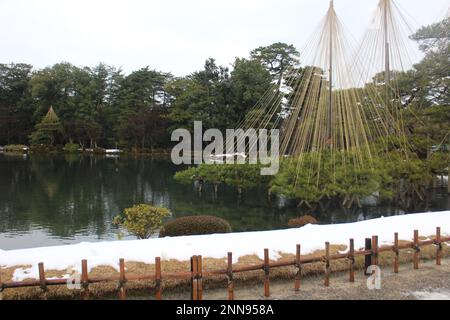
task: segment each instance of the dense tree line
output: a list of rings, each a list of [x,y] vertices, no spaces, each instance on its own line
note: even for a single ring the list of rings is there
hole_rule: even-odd
[[[0,145],[13,144],[58,144],[75,143],[84,148],[109,147],[165,148],[169,146],[171,130],[181,127],[191,129],[193,120],[203,121],[204,127],[223,129],[233,127],[260,98],[271,84],[281,79],[284,67],[292,63],[298,54],[293,46],[277,43],[270,46],[258,48],[251,53],[249,58],[236,58],[231,68],[220,66],[211,58],[205,61],[204,69],[183,77],[175,77],[169,73],[153,70],[147,67],[126,75],[119,69],[103,64],[92,67],[78,67],[66,62],[38,70],[27,64],[0,64]]]

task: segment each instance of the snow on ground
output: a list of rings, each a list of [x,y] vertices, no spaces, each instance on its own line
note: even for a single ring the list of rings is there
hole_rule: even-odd
[[[419,291],[410,293],[418,300],[450,300],[450,291],[449,291],[445,289],[437,289],[439,290]]]
[[[18,281],[25,278],[38,277],[37,263],[44,262],[46,269],[66,270],[72,268],[77,271],[81,271],[81,259],[87,259],[90,268],[101,265],[108,265],[118,269],[119,258],[123,258],[127,261],[137,261],[147,263],[154,263],[154,258],[159,256],[163,260],[176,259],[181,261],[188,260],[191,256],[196,254],[212,258],[225,259],[228,251],[233,252],[233,258],[236,262],[239,257],[256,254],[262,259],[264,247],[269,249],[271,259],[278,259],[280,252],[289,253],[295,253],[295,244],[302,244],[302,254],[307,254],[324,248],[324,244],[327,240],[332,244],[347,244],[350,238],[355,239],[355,249],[363,248],[365,238],[378,235],[380,245],[392,244],[395,232],[399,233],[399,240],[412,240],[414,229],[418,229],[421,236],[435,235],[437,225],[441,227],[442,236],[450,235],[450,211],[403,215],[388,217],[351,223],[327,225],[307,225],[301,228],[281,230],[208,235],[158,238],[143,240],[129,240],[89,243],[85,242],[73,245],[14,250],[0,250],[0,267],[10,267],[22,265],[32,265],[31,269],[17,269],[14,278]]]

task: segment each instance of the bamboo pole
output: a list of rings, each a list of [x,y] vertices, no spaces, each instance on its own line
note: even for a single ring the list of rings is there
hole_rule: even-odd
[[[265,297],[269,297],[270,295],[270,287],[269,270],[269,251],[268,249],[264,249],[264,265],[263,269],[265,274],[264,275],[264,295]]]
[[[389,5],[388,1],[391,1],[389,0],[385,0],[384,5],[384,31],[385,53],[385,74],[386,96],[387,99],[386,102],[387,104],[389,97],[390,75],[390,54],[389,45],[390,47],[388,36],[388,19]]]
[[[394,273],[398,273],[399,271],[399,242],[398,233],[397,231],[394,235],[394,246],[393,250],[395,255],[394,258]]]
[[[331,243],[327,242],[325,244],[325,278],[324,283],[325,287],[328,287],[330,282],[330,244]]]
[[[39,276],[40,288],[42,289],[43,293],[43,299],[46,300],[47,300],[47,291],[48,291],[46,278],[45,273],[44,263],[42,262],[41,261],[38,265]]]
[[[197,289],[197,255],[196,257],[195,255],[191,257],[191,300],[198,300]]]
[[[297,271],[295,279],[295,290],[297,293],[300,289],[301,283],[301,246],[302,245],[298,244],[296,246],[296,256],[295,265],[297,269]]]
[[[349,250],[349,258],[350,262],[349,269],[349,282],[353,283],[355,281],[354,268],[355,263],[354,250],[354,239],[350,239]]]
[[[3,292],[4,288],[2,280],[1,267],[0,265],[0,301],[3,300]]]
[[[84,300],[88,300],[89,298],[89,286],[88,269],[87,260],[82,260],[81,267],[82,265],[81,283],[83,288],[82,295],[82,299]]]
[[[441,229],[442,228],[438,227],[436,229],[436,243],[437,247],[436,256],[436,265],[441,265],[442,248],[441,237]]]
[[[378,264],[378,236],[372,236],[372,261],[371,265],[373,265],[377,266]]]
[[[155,257],[155,287],[156,291],[155,296],[156,300],[162,300],[162,285],[161,266],[161,261],[160,257]]]
[[[197,257],[197,284],[198,300],[202,300],[203,291],[202,284],[202,256],[200,255],[198,256]]]
[[[126,281],[125,272],[125,263],[123,258],[122,257],[119,261],[120,278],[119,279],[119,299],[122,300],[126,300],[126,292],[125,285]]]
[[[372,257],[371,259],[372,251],[372,242],[371,238],[366,238],[365,241],[365,250],[363,251],[367,252],[363,255],[365,255],[365,264],[364,275],[371,275],[367,273],[368,268],[372,265]]]
[[[328,134],[327,138],[330,143],[330,149],[334,148],[332,147],[333,130],[332,128],[333,124],[333,92],[332,94],[333,86],[333,24],[334,22],[332,18],[332,12],[334,11],[334,7],[333,0],[330,1],[329,22],[329,29],[330,27],[329,34],[329,90],[328,95],[329,93],[328,118],[328,122],[327,127]]]
[[[227,285],[228,295],[228,300],[234,300],[234,293],[233,274],[233,269],[232,256],[232,252],[228,252],[227,257],[227,277],[228,281]]]
[[[414,268],[415,270],[419,269],[419,255],[420,251],[419,244],[419,234],[418,230],[414,230],[414,249],[413,262]]]

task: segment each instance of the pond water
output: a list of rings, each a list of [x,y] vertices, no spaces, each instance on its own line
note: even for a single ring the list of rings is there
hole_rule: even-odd
[[[220,216],[230,222],[234,231],[250,231],[286,228],[288,220],[303,213],[299,208],[278,208],[275,203],[268,200],[267,192],[264,188],[248,190],[240,200],[233,188],[221,186],[217,198],[210,188],[206,187],[202,195],[198,194],[193,186],[182,185],[173,180],[173,175],[182,167],[177,167],[167,160],[157,160],[146,158],[84,156],[78,155],[38,156],[12,155],[0,154],[0,249],[15,249],[76,243],[84,241],[98,241],[124,239],[134,239],[134,237],[112,225],[112,218],[126,208],[139,203],[148,203],[169,208],[174,217],[204,214]],[[403,210],[386,206],[346,209],[332,208],[312,213],[322,223],[334,223],[349,222],[397,214],[405,214]],[[410,212],[435,211],[450,209],[450,198],[444,188],[435,190],[425,202]]]

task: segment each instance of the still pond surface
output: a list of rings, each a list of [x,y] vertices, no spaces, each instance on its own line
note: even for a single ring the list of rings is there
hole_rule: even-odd
[[[216,199],[212,190],[206,187],[202,195],[198,194],[193,186],[182,185],[173,180],[174,173],[183,168],[174,165],[168,160],[157,160],[146,158],[135,159],[127,157],[120,158],[74,155],[43,156],[33,155],[28,156],[0,154],[0,249],[4,250],[68,244],[86,241],[99,241],[123,239],[134,239],[134,237],[112,225],[112,219],[124,209],[138,203],[149,203],[170,208],[173,217],[204,214],[220,216],[230,222],[234,231],[253,231],[286,228],[288,220],[303,213],[297,208],[279,208],[276,203],[269,201],[265,188],[248,190],[240,200],[235,189],[222,186]],[[311,213],[322,223],[333,223],[350,222],[397,214],[405,214],[403,210],[385,206],[346,210],[339,208],[333,208]],[[437,211],[450,209],[450,199],[445,189],[436,189],[421,206],[415,208],[410,212]]]

